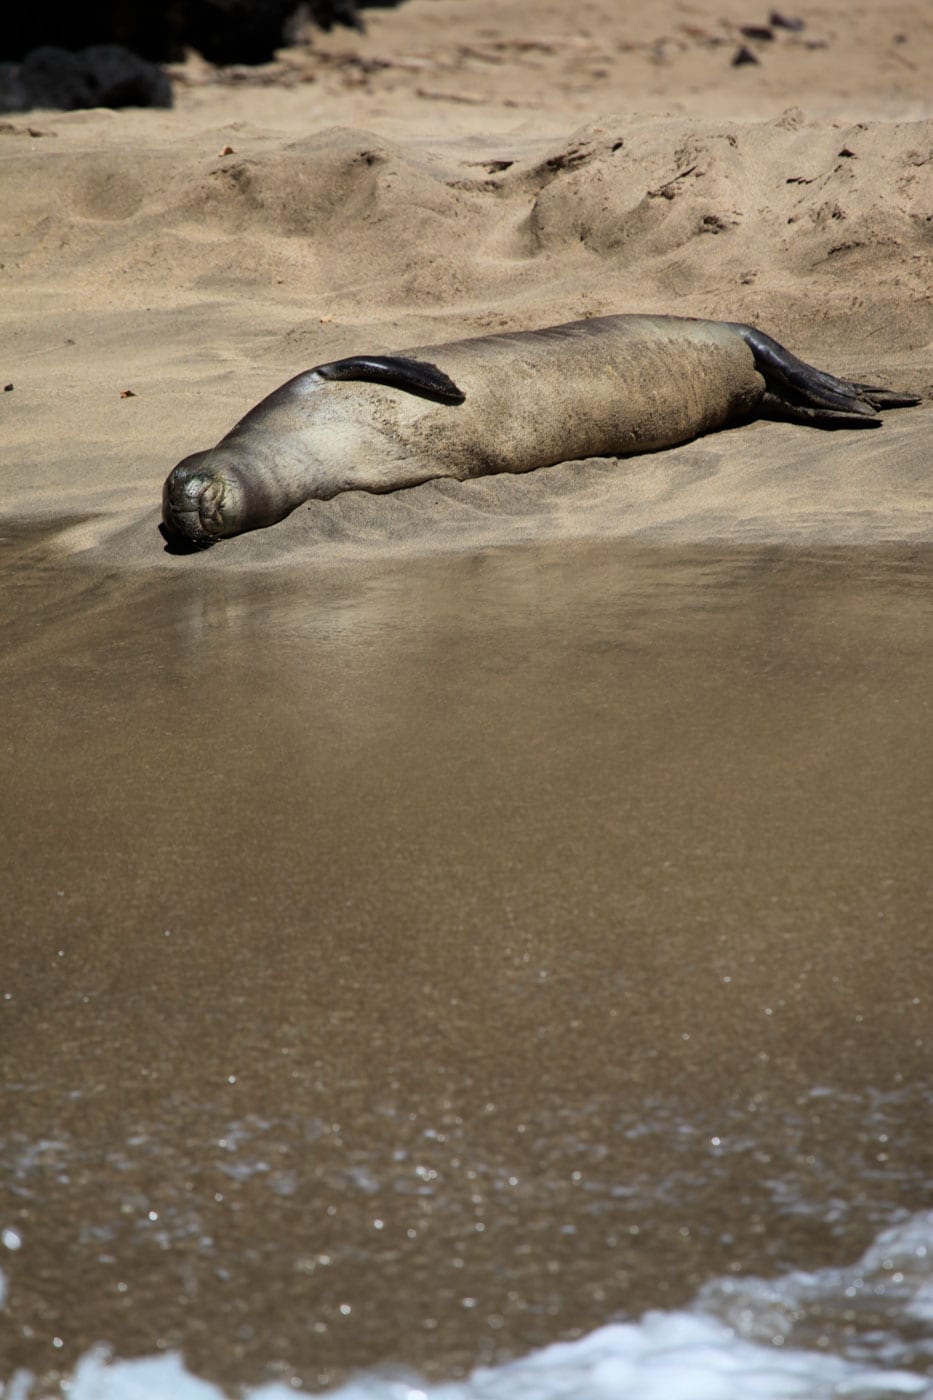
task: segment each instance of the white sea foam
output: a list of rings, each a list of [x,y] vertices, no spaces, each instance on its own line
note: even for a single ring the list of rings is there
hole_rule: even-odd
[[[710,1282],[690,1310],[648,1313],[638,1322],[607,1325],[576,1341],[553,1344],[526,1357],[492,1368],[479,1369],[467,1380],[431,1385],[395,1377],[361,1376],[330,1393],[330,1400],[902,1400],[904,1396],[933,1400],[933,1334],[927,1324],[933,1315],[933,1214],[917,1215],[881,1233],[859,1262],[849,1268],[792,1273],[776,1280],[733,1279]],[[176,1354],[132,1361],[113,1359],[101,1348],[87,1354],[77,1367],[67,1392],[71,1400],[218,1400],[222,1392],[189,1372]],[[293,1400],[302,1393],[287,1385],[273,1384],[246,1391],[247,1400]],[[32,1400],[30,1378],[22,1372],[0,1393],[4,1400]]]

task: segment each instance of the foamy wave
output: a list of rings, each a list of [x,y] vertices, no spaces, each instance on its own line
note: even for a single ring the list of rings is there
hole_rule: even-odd
[[[856,1266],[791,1274],[774,1280],[736,1279],[711,1281],[689,1311],[647,1313],[639,1322],[607,1325],[576,1341],[551,1345],[524,1358],[493,1368],[478,1369],[468,1380],[430,1385],[415,1380],[364,1374],[330,1393],[329,1400],[843,1400],[898,1400],[905,1396],[933,1400],[933,1336],[928,1325],[933,1315],[933,1212],[919,1214],[881,1233]],[[218,1388],[188,1372],[177,1353],[132,1361],[116,1360],[100,1347],[83,1357],[66,1391],[75,1400],[222,1400]],[[299,1391],[278,1382],[244,1392],[246,1400],[294,1400]],[[6,1400],[33,1400],[32,1378],[22,1371],[0,1394]]]
[[[908,1395],[929,1400],[933,1389],[919,1374],[859,1366],[837,1356],[798,1349],[783,1350],[745,1341],[717,1319],[682,1313],[649,1313],[640,1323],[608,1325],[575,1342],[552,1345],[523,1359],[492,1369],[477,1370],[467,1381],[429,1386],[406,1380],[361,1377],[330,1393],[330,1400],[619,1400],[804,1400],[824,1400],[844,1396],[854,1400],[887,1400]],[[189,1374],[177,1354],[134,1361],[111,1362],[102,1350],[88,1354],[77,1368],[68,1396],[75,1400],[222,1400],[218,1388]],[[294,1400],[298,1392],[282,1383],[246,1391],[247,1400]],[[8,1400],[28,1400],[30,1387],[13,1383]]]

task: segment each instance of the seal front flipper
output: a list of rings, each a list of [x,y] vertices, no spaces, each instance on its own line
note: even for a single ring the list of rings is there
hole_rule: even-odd
[[[880,425],[876,412],[882,408],[913,406],[921,401],[919,396],[844,380],[807,364],[772,338],[754,327],[739,323],[725,323],[738,333],[753,352],[756,368],[766,381],[766,391],[760,406],[763,416],[780,417],[819,426],[871,427]]]
[[[401,356],[355,356],[317,366],[313,372],[323,378],[332,381],[360,380],[378,383],[444,404],[458,405],[464,402],[466,396],[443,371],[431,363]]]

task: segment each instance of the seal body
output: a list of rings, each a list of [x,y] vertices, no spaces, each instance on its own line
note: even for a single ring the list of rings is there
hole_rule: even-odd
[[[618,315],[537,330],[487,336],[409,349],[397,355],[355,357],[306,371],[280,387],[247,414],[216,447],[183,460],[168,477],[162,498],[165,534],[199,544],[277,522],[309,498],[329,498],[350,488],[383,492],[441,477],[461,479],[498,472],[519,473],[581,457],[629,455],[669,447],[763,411],[785,410],[783,416],[861,426],[876,422],[877,395],[890,406],[918,400],[842,381],[804,364],[762,333],[743,325],[663,316]]]

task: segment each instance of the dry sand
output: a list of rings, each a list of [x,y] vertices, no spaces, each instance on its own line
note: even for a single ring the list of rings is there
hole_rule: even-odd
[[[109,563],[215,570],[275,559],[319,561],[523,540],[635,534],[670,539],[870,541],[929,538],[929,408],[890,416],[881,432],[819,434],[797,427],[761,424],[637,462],[588,462],[519,478],[415,489],[384,500],[357,495],[300,510],[285,526],[198,559],[168,558],[155,531],[161,481],[178,458],[215,442],[252,403],[294,372],[339,355],[616,311],[659,311],[752,321],[825,368],[928,392],[933,382],[933,20],[926,5],[829,4],[805,10],[806,27],[754,45],[760,64],[732,67],[741,25],[767,18],[746,3],[634,5],[546,3],[528,6],[468,0],[412,0],[396,11],[371,11],[368,34],[316,34],[263,69],[215,73],[193,57],[178,70],[177,107],[169,112],[32,113],[0,127],[1,360],[4,515],[95,517],[66,542]]]

